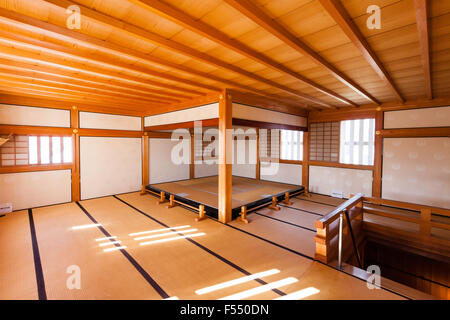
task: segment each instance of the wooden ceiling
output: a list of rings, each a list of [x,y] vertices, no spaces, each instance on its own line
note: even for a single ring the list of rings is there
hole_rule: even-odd
[[[250,93],[279,105],[305,110],[315,110],[417,100],[450,97],[450,0],[167,0],[0,0],[0,94],[43,98],[51,100],[76,102],[144,113],[155,113],[181,106],[228,88]],[[381,9],[381,30],[366,27],[368,5],[378,5]],[[70,14],[65,10],[73,4],[81,8],[81,28],[71,30],[65,25]]]

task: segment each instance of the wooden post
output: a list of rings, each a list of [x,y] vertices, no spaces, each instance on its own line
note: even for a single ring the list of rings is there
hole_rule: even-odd
[[[206,218],[206,214],[205,210],[204,205],[199,205],[199,216],[195,218],[195,221],[198,222],[205,219]]]
[[[272,198],[272,204],[268,207],[273,210],[279,211],[280,209],[277,205],[277,198],[278,197],[274,196]]]
[[[144,132],[142,138],[142,188],[141,195],[147,194],[145,187],[149,184],[149,141],[147,132]]]
[[[70,117],[71,127],[73,131],[72,138],[72,150],[73,154],[72,171],[72,202],[80,201],[81,197],[80,192],[80,169],[79,171],[80,165],[80,138],[78,133],[79,125],[79,114],[77,106],[72,106],[71,111]]]
[[[305,195],[310,196],[309,193],[309,141],[309,132],[303,132],[303,150],[302,171],[302,184],[304,187],[304,191]]]
[[[169,201],[168,208],[172,208],[176,206],[175,201],[174,195],[172,193],[169,198]]]
[[[189,175],[190,179],[194,179],[195,177],[195,154],[194,133],[193,135],[191,131],[190,140],[190,173]]]
[[[431,223],[430,225],[431,219],[431,209],[429,208],[424,208],[422,209],[421,210],[421,219],[420,230],[421,234],[428,236],[430,236],[431,232]]]
[[[375,118],[375,127],[376,133],[375,131],[374,150],[374,166],[373,177],[372,196],[381,198],[382,178],[382,162],[383,142],[383,138],[381,134],[381,130],[383,129],[383,111],[377,111]]]
[[[292,202],[290,200],[290,196],[289,192],[285,192],[285,197],[283,201],[284,204],[288,205],[292,205]]]
[[[165,192],[163,191],[161,191],[160,196],[160,200],[157,201],[157,204],[160,204],[166,202],[165,196]]]
[[[218,188],[219,194],[219,222],[226,223],[232,220],[232,200],[231,196],[232,192],[232,131],[231,133],[232,125],[232,99],[227,89],[224,89],[219,98],[219,174]]]
[[[246,224],[248,224],[248,220],[246,219],[247,213],[247,207],[245,206],[241,206],[241,211],[240,220]]]
[[[256,144],[257,148],[256,161],[256,180],[260,180],[260,151],[259,134],[259,128],[256,128],[256,140],[257,138]]]

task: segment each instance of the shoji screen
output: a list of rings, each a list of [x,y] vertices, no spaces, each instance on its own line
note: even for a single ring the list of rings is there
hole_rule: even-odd
[[[310,126],[310,160],[333,162],[337,162],[339,159],[339,138],[340,122],[325,122],[323,123],[312,123]]]

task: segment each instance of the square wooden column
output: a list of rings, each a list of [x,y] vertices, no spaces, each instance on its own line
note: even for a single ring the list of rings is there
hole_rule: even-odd
[[[77,106],[72,106],[70,112],[71,112],[70,116],[71,128],[73,130],[72,139],[72,153],[73,157],[72,164],[72,202],[80,201],[80,143],[80,139],[78,131],[79,129],[79,111]]]
[[[218,181],[219,201],[218,208],[219,206],[219,222],[226,223],[232,220],[232,215],[232,101],[230,93],[225,88],[222,92],[219,98],[219,166],[218,171],[219,177]]]
[[[383,130],[384,115],[383,111],[377,110],[375,118],[375,131],[376,129],[374,144],[374,167],[373,176],[372,197],[381,197],[382,179],[382,162],[383,142],[383,138],[381,134],[381,130]]]
[[[143,194],[145,192],[145,188],[149,183],[149,140],[148,133],[144,131],[142,138],[142,190]]]
[[[303,185],[305,189],[305,193],[308,194],[309,192],[309,149],[310,151],[309,142],[309,131],[304,131],[303,134],[303,150],[302,171],[302,185]]]

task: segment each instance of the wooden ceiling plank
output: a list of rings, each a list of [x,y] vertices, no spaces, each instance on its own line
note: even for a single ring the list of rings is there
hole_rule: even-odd
[[[49,67],[41,67],[36,65],[0,58],[0,66],[13,70],[30,71],[47,76],[54,76],[71,80],[76,80],[96,85],[100,88],[104,88],[110,90],[136,96],[152,98],[167,101],[180,101],[180,98],[186,99],[190,99],[190,96],[184,96],[178,97],[174,95],[166,94],[166,96],[149,94],[150,91],[146,91],[146,89],[141,87],[130,87],[118,82],[114,82],[111,80],[104,80],[94,77],[84,76],[71,72],[64,71]]]
[[[239,53],[272,69],[289,75],[295,78],[301,82],[321,92],[349,105],[355,105],[353,102],[297,73],[291,69],[275,61],[269,57],[253,49],[239,41],[231,38],[224,33],[199,20],[193,18],[187,14],[159,0],[129,0],[137,5],[153,12],[194,32],[211,40],[227,48]]]
[[[133,94],[128,94],[118,93],[117,89],[108,88],[104,86],[98,86],[74,79],[69,79],[52,75],[37,75],[34,71],[13,69],[9,68],[9,65],[2,66],[0,62],[0,75],[5,75],[14,76],[26,79],[42,81],[62,85],[69,85],[77,88],[81,88],[87,92],[98,93],[102,93],[106,95],[127,99],[138,99],[149,102],[160,103],[177,103],[181,100],[168,99],[170,100],[159,100],[155,98],[145,97],[143,95]]]
[[[14,59],[19,58],[28,61],[46,64],[54,67],[56,66],[68,70],[74,70],[103,77],[112,77],[116,79],[139,84],[145,84],[154,87],[159,87],[189,94],[202,95],[202,92],[197,91],[175,85],[163,83],[150,79],[146,79],[134,76],[129,76],[122,73],[113,72],[100,68],[89,67],[82,63],[69,61],[68,59],[62,60],[58,60],[54,58],[50,58],[43,55],[38,55],[12,48],[1,47],[0,55],[9,59]],[[8,41],[16,41],[16,43],[27,43],[23,39],[19,41],[9,38]],[[1,34],[0,39],[6,39]]]
[[[64,10],[71,5],[78,5],[81,9],[82,16],[107,26],[116,28],[129,33],[136,37],[146,40],[178,53],[217,67],[234,72],[235,73],[282,90],[310,102],[326,107],[331,108],[332,106],[316,98],[311,97],[296,90],[259,76],[202,52],[193,49],[180,43],[165,38],[155,33],[146,30],[134,25],[114,18],[105,14],[90,9],[72,1],[64,0],[44,0],[46,2]],[[63,35],[78,39],[88,37],[79,33],[52,25],[49,25],[47,29],[53,31],[59,29]],[[29,24],[32,22],[42,25],[46,23],[27,17],[23,21]],[[118,46],[107,42],[103,41],[103,47],[108,46]],[[179,70],[182,67],[186,73],[187,71],[185,66],[178,66]],[[5,9],[0,9],[0,13],[4,14]],[[148,55],[146,55],[149,60],[150,58]]]
[[[400,102],[404,102],[405,101],[392,79],[375,53],[363,35],[340,2],[336,0],[319,0],[323,7],[339,26],[342,30],[358,49],[372,68],[390,89]]]
[[[0,84],[0,103],[9,103],[2,97],[6,96],[13,95],[20,97],[22,99],[16,99],[14,100],[19,101],[14,104],[25,105],[30,105],[24,102],[20,102],[28,96],[35,98],[44,99],[48,102],[47,106],[43,105],[45,107],[53,105],[59,101],[65,101],[73,105],[78,105],[80,104],[98,106],[97,110],[91,109],[89,111],[107,112],[109,110],[128,110],[130,113],[135,112],[143,113],[156,106],[150,105],[143,106],[139,105],[129,105],[112,103],[111,100],[106,100],[94,99],[87,97],[82,97],[79,95],[64,93],[56,93],[55,91],[47,90],[44,88],[27,88],[19,86],[8,85]],[[156,105],[158,108],[160,105]]]
[[[113,114],[118,114],[134,116],[142,116],[144,112],[113,107],[106,105],[89,104],[85,102],[81,102],[76,99],[72,100],[68,99],[59,98],[48,100],[50,99],[39,98],[35,97],[31,94],[25,93],[25,95],[18,95],[10,94],[5,91],[0,90],[0,103],[14,105],[41,107],[55,109],[61,109],[70,110],[74,105],[79,111],[95,112],[99,112]]]
[[[0,21],[8,25],[13,25],[26,30],[36,31],[42,33],[55,36],[59,39],[63,38],[64,40],[71,39],[71,35],[76,34],[80,38],[89,38],[89,40],[85,40],[86,43],[90,43],[92,46],[92,41],[97,41],[96,47],[100,49],[107,47],[107,42],[85,35],[36,19],[8,10],[0,8]],[[67,54],[84,58],[102,64],[106,64],[121,68],[126,69],[175,82],[182,83],[191,86],[202,88],[211,91],[220,91],[220,89],[215,87],[174,76],[154,70],[120,62],[114,59],[108,58],[104,56],[100,57],[98,55],[83,53],[78,50],[59,46],[59,51],[63,50]],[[123,54],[131,56],[129,49],[114,44],[116,54]],[[41,46],[48,49],[51,45],[50,43],[35,39],[35,43],[40,43]]]
[[[88,90],[79,90],[69,85],[60,84],[54,83],[49,83],[40,80],[28,79],[18,76],[10,76],[4,75],[0,73],[0,83],[8,83],[12,85],[16,84],[15,85],[32,88],[44,88],[58,92],[72,92],[81,96],[97,97],[101,99],[109,100],[123,103],[131,105],[144,105],[147,103],[142,100],[128,99],[120,98],[116,96],[98,93],[90,92],[88,94]],[[165,105],[166,103],[158,101],[148,101],[155,105]]]
[[[260,9],[249,1],[247,0],[225,0],[228,4],[262,27],[299,52],[313,61],[318,65],[325,68],[337,79],[368,100],[374,103],[379,104],[378,100],[372,96],[357,84],[340,71],[299,39],[274,20],[272,19]]]
[[[430,48],[429,39],[428,11],[428,6],[427,0],[414,0],[415,9],[416,13],[417,26],[419,35],[420,46],[421,50],[421,58],[424,72],[426,88],[426,94],[429,99],[433,99],[432,83],[431,76]]]

